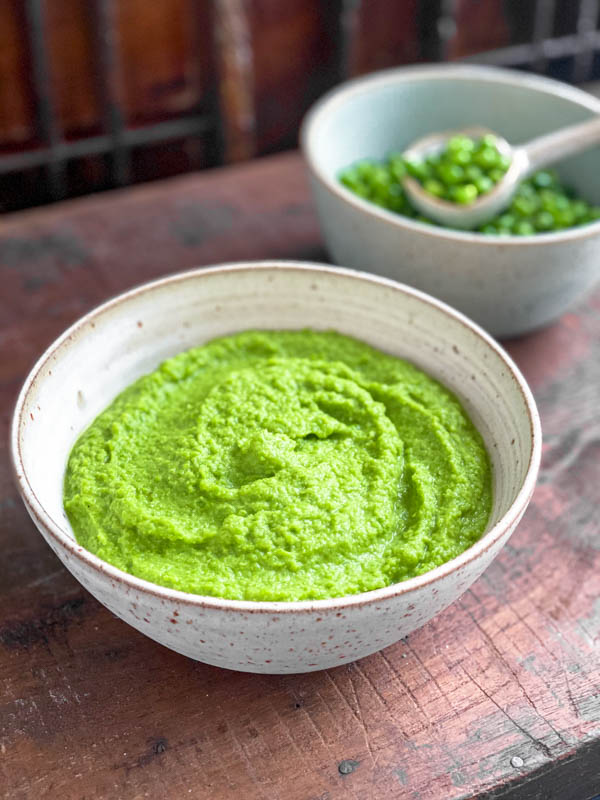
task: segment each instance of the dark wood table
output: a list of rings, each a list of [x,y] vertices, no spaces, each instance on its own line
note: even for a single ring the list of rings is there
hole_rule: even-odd
[[[29,520],[12,482],[5,444],[0,469],[0,794],[5,798],[193,798],[261,800],[317,800],[399,798],[415,800],[465,800],[476,797],[539,800],[585,800],[600,791],[600,291],[550,328],[507,345],[529,380],[541,411],[545,440],[542,473],[531,506],[510,543],[484,575],[459,601],[405,641],[352,665],[304,676],[261,676],[225,671],[186,659],[145,638],[102,607],[63,568]],[[0,230],[0,356],[1,442],[5,442],[14,398],[30,366],[47,345],[76,318],[111,295],[165,273],[228,260],[269,257],[323,260],[325,255],[300,158],[292,154],[6,217]]]

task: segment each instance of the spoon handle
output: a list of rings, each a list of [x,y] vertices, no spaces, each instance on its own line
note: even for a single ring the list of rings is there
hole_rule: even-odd
[[[590,120],[567,127],[543,136],[538,137],[519,147],[526,153],[528,166],[526,170],[528,174],[547,165],[589,148],[595,144],[600,144],[600,114]]]

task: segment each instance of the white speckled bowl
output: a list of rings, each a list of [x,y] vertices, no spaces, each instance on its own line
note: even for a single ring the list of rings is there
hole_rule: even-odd
[[[539,465],[541,445],[540,423],[533,398],[519,371],[494,341],[463,316],[426,295],[384,279],[337,268],[300,263],[262,262],[227,265],[167,277],[123,294],[83,317],[50,346],[28,376],[16,404],[11,437],[12,457],[18,486],[32,519],[61,561],[99,601],[135,628],[168,647],[196,659],[231,669],[269,673],[304,672],[350,662],[392,644],[416,629],[460,596],[490,563],[513,532],[531,497]],[[487,533],[464,554],[421,577],[364,594],[314,602],[242,602],[188,594],[155,585],[125,573],[94,556],[77,544],[62,508],[62,482],[68,454],[78,435],[123,388],[170,356],[216,336],[253,328],[306,328],[333,329],[359,337],[374,346],[410,360],[451,388],[461,399],[484,438],[492,458],[494,475],[494,505]]]
[[[401,150],[426,133],[482,125],[502,134],[512,145],[600,113],[600,100],[585,92],[553,80],[509,70],[480,66],[443,64],[401,68],[363,77],[338,87],[319,101],[304,121],[301,139],[323,233],[334,262],[389,277],[430,293],[464,312],[497,337],[515,336],[540,327],[559,317],[600,278],[600,222],[560,232],[523,237],[493,237],[475,233],[448,230],[408,219],[364,201],[340,184],[337,176],[343,168],[364,158],[384,158],[389,152]],[[556,167],[564,181],[592,203],[600,204],[600,146],[563,162]]]

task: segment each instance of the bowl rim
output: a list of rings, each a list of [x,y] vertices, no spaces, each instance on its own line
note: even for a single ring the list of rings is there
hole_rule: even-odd
[[[299,137],[300,147],[310,174],[339,199],[366,215],[399,228],[424,233],[448,241],[471,242],[487,246],[551,245],[573,239],[583,239],[597,235],[600,231],[600,220],[560,231],[520,236],[495,236],[477,232],[446,228],[418,221],[378,206],[356,195],[321,169],[315,154],[316,129],[323,119],[354,96],[366,94],[373,89],[414,81],[440,81],[461,80],[466,82],[475,81],[527,88],[566,99],[595,114],[600,114],[600,99],[583,90],[545,76],[533,75],[516,70],[485,65],[457,64],[444,63],[403,66],[379,71],[345,81],[327,92],[307,112],[302,122]]]
[[[460,312],[424,292],[384,277],[340,267],[310,262],[286,260],[261,260],[227,263],[197,268],[165,276],[134,287],[104,302],[81,317],[48,346],[29,372],[16,401],[10,431],[10,449],[13,477],[27,509],[37,526],[47,532],[56,543],[84,565],[114,581],[124,584],[128,591],[150,594],[163,600],[201,608],[249,613],[270,613],[285,614],[302,612],[340,610],[384,601],[390,598],[408,594],[431,584],[475,560],[493,545],[516,523],[528,504],[535,487],[541,456],[542,436],[540,419],[533,396],[525,379],[512,359],[495,340],[480,327]],[[328,275],[362,283],[366,281],[412,297],[437,309],[474,333],[500,358],[522,396],[530,427],[531,451],[523,482],[508,510],[487,533],[460,555],[421,575],[371,591],[320,600],[288,601],[260,601],[236,600],[189,593],[163,586],[132,575],[110,564],[84,548],[62,528],[39,501],[28,479],[21,454],[20,431],[29,394],[43,377],[43,373],[50,360],[91,329],[90,323],[108,311],[140,295],[154,292],[166,286],[226,273],[250,272],[256,270],[282,272],[289,271],[306,272],[308,277]]]

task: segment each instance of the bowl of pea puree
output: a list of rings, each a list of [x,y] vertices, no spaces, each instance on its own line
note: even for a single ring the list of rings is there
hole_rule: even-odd
[[[324,237],[334,262],[399,280],[431,294],[458,308],[496,337],[514,337],[550,324],[578,301],[600,278],[600,148],[596,147],[537,172],[521,182],[511,204],[470,231],[440,226],[413,207],[402,186],[407,174],[434,196],[463,205],[492,190],[510,165],[489,136],[453,138],[445,151],[418,162],[404,158],[405,149],[428,134],[477,128],[496,132],[513,146],[558,129],[590,119],[600,113],[600,100],[584,91],[547,78],[493,67],[443,64],[405,67],[365,76],[340,85],[315,104],[304,121],[301,140]]]
[[[306,672],[350,662],[397,642],[458,598],[492,561],[521,519],[534,488],[541,450],[540,423],[532,396],[520,372],[500,347],[474,323],[435,299],[387,279],[334,267],[294,262],[260,262],[217,266],[164,278],[117,297],[79,320],[43,354],[25,383],[15,408],[11,444],[16,481],[30,516],[61,561],[96,598],[130,625],[166,646],[197,660],[232,669],[269,673]]]

